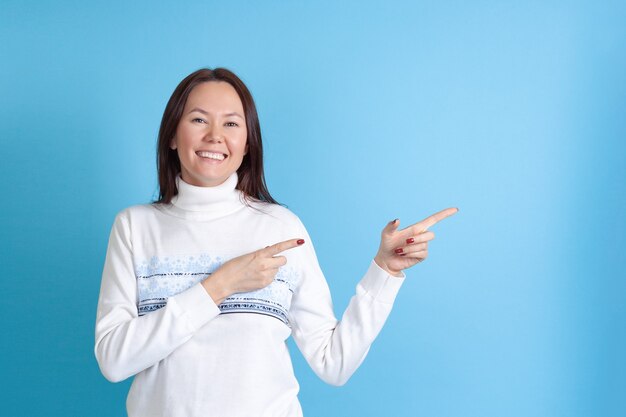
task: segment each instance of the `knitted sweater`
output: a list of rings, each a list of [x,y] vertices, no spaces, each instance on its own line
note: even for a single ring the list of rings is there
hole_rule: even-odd
[[[329,384],[343,385],[360,365],[390,312],[396,295],[405,277],[390,276],[372,260],[340,322],[335,317],[328,285],[318,263],[311,239],[298,217],[280,205],[257,202],[250,207],[244,204],[242,192],[236,189],[237,173],[233,173],[223,184],[215,187],[197,187],[184,182],[179,175],[176,180],[178,192],[170,204],[149,204],[132,206],[119,212],[112,227],[102,277],[95,329],[95,354],[102,373],[109,381],[116,382],[134,376],[126,403],[129,416],[230,416],[302,416],[297,396],[299,386],[294,374],[286,342],[290,334],[315,373]],[[233,258],[291,238],[304,238],[305,245],[280,253],[288,259],[269,286],[256,291],[233,294],[217,306],[200,283],[226,262]]]

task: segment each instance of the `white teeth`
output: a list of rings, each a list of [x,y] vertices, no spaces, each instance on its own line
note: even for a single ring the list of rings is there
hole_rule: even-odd
[[[219,160],[224,160],[225,158],[224,154],[211,152],[202,151],[198,151],[197,154],[198,155],[202,157],[207,158]]]

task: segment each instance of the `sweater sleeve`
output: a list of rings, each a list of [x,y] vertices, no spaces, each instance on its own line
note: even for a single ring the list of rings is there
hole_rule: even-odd
[[[155,364],[166,357],[178,347],[190,339],[197,330],[219,314],[219,309],[200,283],[174,296],[170,296],[165,307],[142,316],[138,316],[136,278],[134,273],[129,221],[124,211],[116,216],[110,235],[103,271],[97,311],[95,331],[95,355],[102,374],[111,382],[119,382]]]
[[[390,275],[372,260],[365,274],[356,287],[356,291],[339,322],[334,315],[330,291],[317,259],[311,238],[300,221],[299,236],[305,237],[306,243],[296,261],[301,263],[302,276],[300,284],[293,297],[290,312],[293,338],[308,363],[317,375],[327,383],[338,386],[345,384],[363,361],[372,343],[382,328],[391,310],[396,296],[406,277],[404,273],[399,277]]]

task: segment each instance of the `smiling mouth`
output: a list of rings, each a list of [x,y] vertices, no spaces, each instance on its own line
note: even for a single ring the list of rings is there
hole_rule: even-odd
[[[228,157],[228,155],[221,153],[217,152],[199,151],[195,153],[201,157],[206,159],[210,159],[222,161]]]

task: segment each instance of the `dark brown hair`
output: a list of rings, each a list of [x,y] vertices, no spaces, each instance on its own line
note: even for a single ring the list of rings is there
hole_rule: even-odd
[[[240,166],[237,171],[238,181],[236,188],[243,192],[246,200],[256,200],[270,203],[279,204],[270,194],[266,185],[263,166],[263,152],[260,126],[255,104],[251,94],[243,82],[230,70],[223,68],[208,69],[202,68],[192,73],[180,82],[172,94],[166,106],[162,119],[159,131],[157,149],[157,166],[159,185],[159,199],[152,204],[169,204],[174,196],[178,194],[176,183],[176,176],[182,171],[177,151],[170,148],[171,141],[175,134],[189,95],[196,86],[202,83],[220,81],[229,83],[236,91],[242,103],[246,121],[248,151],[244,157]]]

